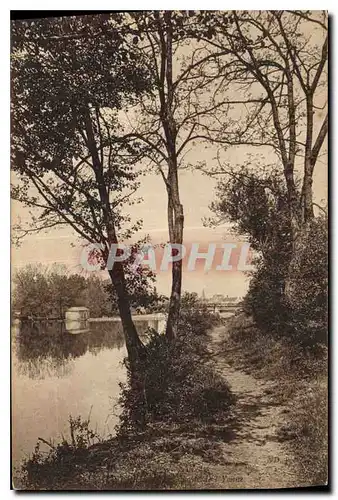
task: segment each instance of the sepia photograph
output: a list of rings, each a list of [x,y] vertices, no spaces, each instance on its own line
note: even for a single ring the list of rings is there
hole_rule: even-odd
[[[314,487],[328,488],[328,244],[328,93],[329,13],[323,10],[118,10],[114,11],[11,11],[10,29],[11,311],[11,489],[29,491],[194,491],[281,490]]]

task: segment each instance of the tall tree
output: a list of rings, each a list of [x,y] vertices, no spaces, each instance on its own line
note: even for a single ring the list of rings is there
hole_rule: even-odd
[[[130,121],[130,133],[125,137],[133,141],[141,141],[148,149],[146,155],[161,175],[164,182],[168,200],[167,210],[169,241],[173,245],[172,255],[178,257],[177,245],[183,245],[184,211],[179,188],[179,170],[189,164],[186,157],[198,138],[210,141],[201,136],[216,126],[226,104],[222,98],[215,98],[215,91],[219,74],[218,66],[214,64],[215,60],[227,51],[210,49],[206,43],[197,41],[196,33],[199,28],[200,15],[193,11],[156,11],[132,13],[125,23],[125,29],[130,37],[130,43],[138,48],[139,59],[149,70],[155,91],[150,95],[142,95]],[[172,284],[166,333],[169,338],[173,338],[177,335],[182,282],[182,259],[174,260],[172,267]]]
[[[213,34],[209,40],[202,32],[200,36],[218,51],[227,49],[228,53],[219,60],[219,69],[224,78],[218,90],[228,96],[229,104],[233,103],[221,128],[211,139],[228,147],[232,146],[250,148],[270,148],[276,155],[276,162],[281,165],[287,186],[289,210],[294,242],[313,215],[313,173],[321,153],[328,129],[327,104],[327,68],[328,48],[327,13],[323,11],[233,11],[208,13],[204,16],[201,31],[207,25]],[[300,189],[296,183],[300,177]],[[245,98],[241,106],[238,101]]]
[[[122,236],[126,238],[139,228],[140,220],[133,224],[123,210],[124,205],[134,202],[132,196],[138,188],[137,175],[134,168],[142,152],[136,143],[132,146],[113,140],[119,128],[118,112],[126,102],[132,102],[139,94],[151,90],[147,70],[138,63],[136,54],[126,45],[118,27],[122,19],[120,14],[54,18],[13,22],[12,27],[12,168],[17,176],[11,193],[13,198],[33,209],[33,224],[27,231],[35,231],[67,224],[85,241],[101,245],[104,264],[107,260],[111,244],[117,244]],[[122,262],[115,262],[113,269],[108,272],[116,292],[130,363],[136,362],[143,348],[132,319]]]

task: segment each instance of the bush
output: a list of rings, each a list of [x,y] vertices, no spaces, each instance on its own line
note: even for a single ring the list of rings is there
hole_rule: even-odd
[[[283,294],[283,279],[275,263],[272,262],[268,264],[266,261],[259,262],[250,282],[248,293],[244,300],[244,309],[251,314],[252,314],[258,327],[263,330],[274,334],[278,336],[285,334],[285,319],[288,315],[288,311]]]
[[[205,335],[212,326],[216,325],[220,320],[219,315],[209,311],[207,304],[199,299],[197,293],[192,293],[186,292],[182,295],[181,302],[180,329],[183,334],[190,334],[196,337]]]
[[[320,217],[313,220],[311,225],[301,240],[297,251],[292,261],[289,282],[290,292],[288,300],[289,315],[289,330],[293,331],[293,336],[303,344],[315,347],[319,344],[327,344],[328,314],[328,227],[326,218]]]
[[[261,329],[279,337],[284,336],[302,346],[317,349],[319,344],[326,344],[327,340],[328,308],[328,245],[327,220],[322,217],[315,218],[309,227],[299,239],[297,249],[288,265],[276,255],[259,263],[250,283],[249,291],[245,300],[246,310],[252,313],[257,324]],[[288,290],[283,289],[286,282]]]
[[[327,483],[328,475],[328,425],[327,390],[326,379],[319,381],[312,381],[304,386],[304,389],[293,402],[292,421],[280,431],[280,437],[284,439],[290,440],[290,444],[295,455],[301,481],[308,485],[322,485]]]
[[[324,346],[315,352],[311,349],[293,342],[290,338],[284,337],[277,339],[272,335],[258,328],[251,318],[242,313],[230,320],[230,337],[229,335],[230,346],[236,347],[236,359],[244,370],[247,370],[256,377],[271,380],[275,379],[279,381],[278,385],[281,398],[286,402],[292,395],[289,390],[293,393],[298,383],[302,385],[305,380],[321,377],[327,371],[327,348]],[[288,387],[287,390],[283,382],[286,378]],[[292,385],[289,384],[289,379],[292,379]]]
[[[140,384],[136,385],[143,388],[143,398],[132,390],[133,381],[130,372],[128,372],[128,384],[122,387],[120,404],[123,408],[119,433],[124,434],[140,428],[140,419],[145,423],[160,421],[180,422],[189,421],[194,418],[211,421],[215,419],[220,412],[227,412],[234,400],[228,385],[214,371],[203,359],[206,354],[205,340],[203,336],[216,321],[215,316],[205,311],[200,312],[195,298],[192,294],[188,294],[182,299],[183,307],[181,316],[179,336],[173,341],[169,341],[167,337],[153,332],[147,347],[147,356],[140,366]]]

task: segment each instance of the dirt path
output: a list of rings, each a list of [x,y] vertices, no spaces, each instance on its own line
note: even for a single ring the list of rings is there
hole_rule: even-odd
[[[234,418],[236,422],[235,437],[230,441],[221,445],[226,461],[226,466],[217,472],[220,488],[285,488],[299,485],[293,463],[293,459],[285,445],[278,440],[277,430],[286,422],[288,407],[274,404],[273,392],[273,383],[258,379],[230,365],[231,361],[230,356],[226,351],[227,326],[222,326],[214,329],[210,335],[210,350],[212,354],[212,362],[218,373],[227,380],[238,399],[234,412]]]

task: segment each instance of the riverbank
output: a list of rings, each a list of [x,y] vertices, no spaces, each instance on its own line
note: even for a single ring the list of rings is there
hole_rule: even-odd
[[[207,335],[199,338],[204,347],[200,353],[198,373],[213,374],[209,384],[213,389],[222,387],[223,392],[213,392],[212,411],[184,417],[184,411],[179,418],[159,418],[149,422],[143,431],[124,433],[102,442],[94,433],[88,440],[89,426],[78,421],[72,432],[72,440],[61,448],[51,451],[49,463],[45,456],[37,453],[26,469],[25,489],[140,490],[184,490],[258,488],[284,488],[325,483],[326,451],[324,446],[326,417],[325,408],[314,406],[323,395],[324,372],[325,362],[308,360],[302,364],[287,356],[287,348],[273,341],[262,340],[249,318],[239,315],[213,328]],[[229,404],[215,408],[215,402],[222,399],[221,393]],[[224,390],[229,382],[231,389],[231,398]],[[199,393],[206,389],[200,384]],[[30,485],[27,481],[27,472],[30,476]],[[197,363],[196,357],[190,362]]]
[[[122,410],[116,436],[103,441],[91,431],[89,422],[71,418],[71,432],[58,444],[40,440],[41,445],[24,465],[20,483],[15,486],[21,489],[40,489],[53,490],[76,489],[184,489],[203,488],[213,477],[210,470],[215,464],[222,463],[219,447],[223,440],[232,438],[231,428],[233,424],[231,410],[234,400],[225,378],[218,376],[208,360],[208,327],[220,321],[214,315],[210,315],[196,306],[189,296],[181,317],[181,333],[173,343],[164,336],[154,334],[147,344],[147,360],[142,370],[146,379],[146,399],[141,402],[146,404],[145,425],[141,426],[138,417],[142,415],[144,408],[139,408],[139,402],[128,383],[122,387],[120,399]]]

